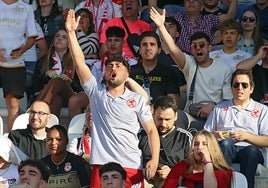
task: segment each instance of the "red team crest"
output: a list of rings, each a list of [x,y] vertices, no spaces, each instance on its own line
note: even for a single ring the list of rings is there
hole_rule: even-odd
[[[258,109],[254,109],[251,113],[252,116],[256,118],[258,118],[260,114],[260,111]]]
[[[136,100],[134,99],[128,99],[127,101],[127,105],[131,108],[137,107],[136,106]]]

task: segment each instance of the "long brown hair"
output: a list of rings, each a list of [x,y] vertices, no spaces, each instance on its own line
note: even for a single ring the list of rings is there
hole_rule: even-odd
[[[226,160],[225,160],[221,150],[216,139],[213,134],[205,130],[200,130],[202,131],[197,132],[192,141],[189,154],[188,160],[190,163],[189,169],[188,169],[187,173],[192,173],[193,170],[196,165],[196,161],[193,154],[194,144],[196,137],[200,135],[205,137],[207,142],[208,151],[209,151],[214,168],[215,169],[224,171],[225,170],[232,170],[232,168],[227,164]]]
[[[63,67],[62,73],[68,72],[69,74],[71,71],[72,78],[74,74],[74,67],[72,57],[69,49],[68,46],[63,56],[62,63],[62,69]],[[52,42],[46,54],[40,59],[44,65],[44,72],[48,71],[50,67],[50,63],[52,55],[56,52],[56,50]],[[63,29],[61,29],[56,32],[56,33],[61,30],[62,30],[66,31]],[[55,38],[56,34],[54,37]],[[53,40],[54,42],[54,39]]]

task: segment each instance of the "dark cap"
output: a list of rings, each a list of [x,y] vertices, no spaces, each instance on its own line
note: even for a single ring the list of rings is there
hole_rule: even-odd
[[[115,62],[120,62],[127,68],[128,72],[130,71],[130,67],[128,62],[125,58],[120,55],[112,55],[114,56],[109,56],[105,62],[106,67],[108,63]]]

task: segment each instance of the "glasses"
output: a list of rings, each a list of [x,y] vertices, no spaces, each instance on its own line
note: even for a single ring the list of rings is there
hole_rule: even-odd
[[[31,115],[29,116],[34,116],[36,114],[40,117],[41,116],[48,115],[50,114],[42,111],[35,112],[37,111],[30,110],[27,112]]]
[[[237,88],[241,85],[243,85],[241,86],[245,89],[249,87],[249,84],[245,82],[236,82],[232,84],[232,87],[236,89]]]
[[[243,22],[247,22],[249,20],[250,23],[256,22],[254,21],[257,20],[253,17],[251,17],[243,16],[241,20]]]
[[[198,43],[199,44],[195,43],[191,44],[191,46],[193,49],[197,49],[199,47],[201,49],[203,49],[206,45],[206,43],[202,42]]]

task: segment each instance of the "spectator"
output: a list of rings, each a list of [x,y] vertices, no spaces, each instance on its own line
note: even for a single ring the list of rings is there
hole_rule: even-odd
[[[47,184],[50,174],[51,174],[49,169],[45,164],[38,160],[34,160],[28,159],[29,160],[22,161],[22,162],[19,166],[18,170],[19,174],[19,184],[15,186],[12,186],[12,188],[20,188],[20,186],[25,185],[25,184],[30,186],[30,188],[45,188]]]
[[[47,132],[46,147],[50,154],[40,160],[45,163],[49,168],[51,172],[51,176],[50,176],[48,184],[51,186],[59,186],[62,182],[59,180],[64,178],[68,179],[68,177],[72,177],[72,181],[68,182],[68,187],[78,187],[78,185],[82,187],[88,187],[90,180],[90,168],[88,163],[81,157],[67,151],[66,152],[66,148],[68,143],[68,139],[67,130],[63,126],[59,125],[53,125]]]
[[[181,128],[176,128],[175,123],[178,116],[177,111],[177,107],[176,103],[173,98],[165,96],[161,96],[156,99],[153,107],[154,109],[153,118],[158,131],[160,142],[160,153],[158,167],[156,175],[150,180],[148,182],[154,186],[152,187],[161,187],[168,175],[172,167],[179,161],[187,158],[189,154],[191,139],[192,141],[192,135],[187,131]],[[143,155],[143,161],[145,168],[147,162],[151,157],[151,153],[149,148],[147,135],[143,129],[139,134],[140,140],[139,146],[142,151]]]
[[[183,74],[181,70],[179,70],[177,65],[172,58],[169,52],[169,50],[166,44],[167,43],[162,43],[161,50],[161,51],[158,57],[158,62],[165,65],[173,67],[172,68],[173,71],[174,69],[177,79],[178,79],[178,83],[180,87],[180,104],[179,108],[182,109],[184,109],[185,104],[186,100],[186,90],[187,86],[186,85],[186,81]],[[181,27],[174,17],[167,17],[166,16],[164,25],[168,32],[171,36],[173,39],[175,43],[179,36],[181,31]]]
[[[79,155],[83,158],[89,163],[91,146],[91,139],[92,121],[92,115],[88,104],[86,111],[85,109],[85,119],[83,131],[82,137],[78,138],[75,138],[69,141],[67,148],[67,152],[68,151],[77,155]]]
[[[189,157],[185,160],[179,161],[171,170],[162,188],[167,188],[179,186],[184,186],[188,188],[201,187],[208,187],[229,188],[231,184],[232,174],[232,170],[225,160],[215,137],[210,133],[204,130],[200,130],[194,137],[192,141],[191,146],[189,153]]]
[[[32,93],[33,99],[45,101],[50,105],[51,113],[52,113],[59,117],[62,106],[67,106],[69,98],[75,93],[83,90],[79,83],[78,77],[75,73],[75,70],[70,52],[68,48],[68,38],[66,30],[59,30],[54,37],[53,42],[50,46],[48,51],[39,61],[36,66],[33,77]]]
[[[191,113],[198,119],[197,123],[200,125],[193,125],[191,126],[197,129],[203,129],[203,125],[206,119],[214,107],[215,103],[219,103],[224,99],[229,99],[233,96],[230,91],[230,82],[232,71],[231,67],[221,62],[214,61],[213,59],[209,58],[209,53],[212,48],[208,36],[202,32],[198,32],[194,34],[191,38],[191,51],[194,56],[190,56],[182,52],[180,48],[176,45],[164,26],[165,12],[161,16],[155,9],[151,8],[151,17],[157,26],[164,42],[168,45],[169,50],[172,57],[184,74],[187,84],[187,99],[185,109],[186,113],[190,113],[190,105],[196,103],[196,114]],[[194,81],[193,87],[191,86]]]
[[[7,188],[18,183],[19,176],[18,171],[18,166],[21,160],[23,160],[27,157],[25,155],[21,156],[22,152],[19,149],[14,147],[13,143],[7,138],[5,136],[1,135],[0,138],[1,147],[0,154],[0,187],[5,188]]]
[[[37,0],[37,8],[34,12],[35,18],[37,22],[41,27],[43,32],[46,39],[47,45],[49,46],[51,45],[55,35],[58,30],[64,28],[63,19],[61,12],[58,6],[58,0],[47,0],[45,1],[41,0]]]
[[[95,31],[98,33],[99,37],[103,31],[105,24],[110,20],[116,17],[120,17],[122,16],[121,9],[122,1],[120,0],[85,0],[87,1],[83,1],[77,5],[75,9],[76,11],[81,8],[86,8],[90,11],[93,16],[93,22],[95,27]]]
[[[241,5],[241,8],[239,5],[238,9],[239,8],[237,12],[237,18],[239,18],[241,17],[241,13],[244,12],[245,9],[253,9],[257,14],[258,19],[259,23],[260,32],[263,40],[265,41],[263,42],[267,42],[268,38],[268,22],[267,18],[268,14],[268,1],[266,0],[256,0],[254,4],[252,3],[246,6]]]
[[[112,186],[112,187],[121,188],[125,188],[126,186],[126,172],[123,167],[119,164],[114,162],[109,162],[105,164],[100,168],[99,174],[101,181],[101,188],[108,188]]]
[[[218,104],[210,115],[205,125],[205,129],[212,132],[218,140],[224,156],[229,165],[233,162],[240,163],[240,172],[246,176],[249,188],[254,188],[254,180],[258,163],[259,164],[263,164],[264,160],[261,152],[259,148],[268,147],[268,130],[267,126],[268,118],[268,109],[266,106],[254,101],[250,98],[250,94],[253,92],[254,86],[253,78],[252,74],[249,70],[237,69],[233,74],[231,82],[233,97],[233,99],[224,101]]]
[[[223,63],[223,62],[229,65],[234,69],[235,69],[237,63],[247,58],[251,57],[251,55],[250,54],[240,50],[237,47],[237,43],[240,37],[241,32],[241,28],[239,24],[236,20],[232,19],[229,19],[222,23],[221,28],[221,35],[223,43],[223,49],[210,52],[209,56],[214,60]]]
[[[48,122],[50,119],[50,109],[47,103],[42,101],[35,101],[30,107],[28,113],[29,111],[29,123],[26,129],[22,129],[14,130],[9,133],[8,138],[12,141],[14,145],[21,149],[30,159],[37,159],[37,160],[47,155],[48,153],[46,149],[45,143],[46,133],[46,126]]]
[[[135,33],[139,35],[143,32],[146,31],[152,31],[152,27],[147,23],[143,21],[138,18],[139,6],[139,0],[123,0],[122,7],[122,12],[123,18],[125,21],[131,33]],[[105,43],[107,39],[105,35],[106,35],[106,31],[109,27],[113,26],[117,26],[122,28],[126,30],[122,22],[121,17],[120,17],[109,20],[102,31],[100,41],[101,46],[100,53],[100,57],[108,51],[107,47]],[[132,58],[136,58],[132,52],[127,42],[127,39],[129,35],[126,33],[124,40],[123,50],[126,54],[128,56]]]
[[[257,54],[258,49],[263,45],[263,42],[259,28],[259,21],[257,15],[257,14],[254,9],[245,9],[240,18],[240,24],[242,29],[242,33],[239,40],[237,44],[238,49],[242,51],[244,51],[248,53],[252,56],[256,54]]]
[[[161,44],[159,36],[155,32],[149,31],[145,31],[140,36],[140,42],[139,50],[141,57],[141,63],[136,65],[132,66],[131,67],[130,77],[142,86],[147,93],[149,98],[149,104],[153,104],[157,97],[162,96],[171,96],[176,102],[178,108],[179,104],[179,89],[178,80],[173,70],[169,67],[162,64],[158,63],[158,56],[161,50]]]
[[[245,59],[245,60],[238,63],[236,67],[238,69],[244,69],[251,70],[252,68],[253,78],[255,84],[253,92],[251,96],[252,99],[263,104],[268,105],[268,85],[267,81],[268,77],[268,44],[266,44],[259,49],[257,54],[251,58]],[[257,62],[261,62],[261,65],[257,64]]]
[[[146,100],[143,96],[137,93],[129,91],[125,86],[125,81],[128,77],[129,73],[129,65],[122,56],[110,57],[106,62],[106,67],[105,78],[106,84],[102,85],[96,80],[89,69],[85,69],[86,66],[82,52],[75,36],[75,30],[78,24],[79,20],[75,20],[74,14],[73,10],[69,10],[67,18],[66,25],[69,34],[70,48],[81,83],[89,97],[92,114],[93,127],[92,132],[92,146],[90,162],[93,168],[91,177],[92,181],[90,186],[97,187],[101,184],[98,172],[99,166],[111,161],[118,161],[124,167],[127,172],[127,188],[137,184],[143,185],[143,175],[141,169],[141,152],[138,147],[138,143],[137,134],[141,126],[145,129],[149,137],[149,142],[152,153],[152,158],[148,163],[150,167],[149,179],[155,174],[158,162],[159,154],[159,140],[155,126],[153,122],[152,116],[149,105],[147,105]]]
[[[6,21],[1,21],[0,26],[1,30],[0,35],[0,84],[3,89],[4,96],[6,103],[8,114],[7,119],[7,123],[8,131],[12,130],[13,123],[15,119],[19,113],[20,107],[20,99],[24,97],[24,93],[26,86],[26,77],[25,64],[23,59],[23,55],[34,43],[37,33],[36,28],[34,22],[34,16],[30,6],[23,2],[18,0],[0,0],[0,20],[4,20]],[[19,11],[13,11],[15,10],[21,10]]]
[[[86,59],[96,59],[98,58],[99,48],[99,36],[95,31],[95,29],[91,12],[87,9],[83,8],[76,11],[76,16],[80,16],[80,20],[79,25],[76,32],[78,40],[80,47],[81,47]]]

